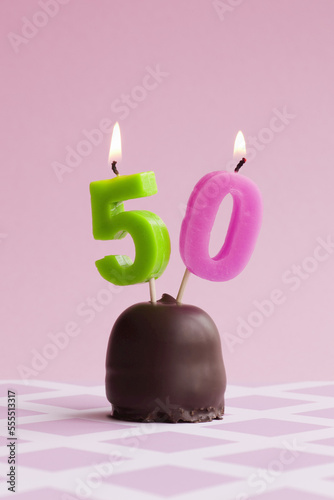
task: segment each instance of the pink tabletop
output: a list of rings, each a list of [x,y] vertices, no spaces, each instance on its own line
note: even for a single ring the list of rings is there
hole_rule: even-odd
[[[206,497],[219,500],[242,500],[255,497],[262,500],[322,500],[333,498],[334,484],[334,424],[333,417],[334,397],[334,384],[329,382],[297,383],[272,386],[252,387],[228,386],[226,414],[223,420],[200,424],[140,424],[117,421],[111,418],[103,386],[92,387],[37,381],[28,386],[16,381],[2,381],[0,399],[4,432],[0,457],[0,470],[3,477],[8,473],[6,438],[6,395],[8,387],[14,389],[17,395],[18,412],[17,427],[17,500],[76,500],[80,498],[130,500],[155,500],[165,498],[176,500],[201,500]],[[0,493],[0,498],[13,498],[4,487]]]

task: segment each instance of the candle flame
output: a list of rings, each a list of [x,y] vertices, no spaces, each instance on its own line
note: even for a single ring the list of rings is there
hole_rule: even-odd
[[[120,127],[118,122],[117,121],[113,128],[112,136],[110,145],[109,156],[109,163],[113,162],[114,161],[119,161],[123,158],[122,157],[121,136]]]
[[[240,159],[246,155],[246,146],[245,139],[243,134],[240,130],[237,134],[234,145],[234,159]]]

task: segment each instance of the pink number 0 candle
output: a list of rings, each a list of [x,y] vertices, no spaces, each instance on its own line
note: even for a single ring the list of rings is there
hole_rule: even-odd
[[[226,281],[235,277],[244,269],[252,254],[261,225],[262,211],[261,195],[257,187],[253,182],[239,174],[222,171],[208,173],[196,184],[188,202],[186,214],[182,224],[180,238],[180,252],[184,263],[190,272],[202,278],[212,281]],[[231,194],[233,198],[233,211],[224,244],[216,256],[211,258],[209,254],[209,247],[210,235],[219,206],[227,194]]]
[[[224,171],[211,172],[203,177],[196,185],[189,199],[185,217],[182,224],[180,236],[180,251],[186,270],[177,297],[177,302],[181,303],[182,298],[187,281],[191,273],[211,281],[227,281],[238,275],[246,266],[252,254],[261,225],[262,215],[262,202],[260,193],[256,185],[251,181],[238,173],[246,159],[242,158],[232,173]],[[233,199],[233,207],[230,221],[224,243],[215,257],[209,257],[209,245],[211,233],[220,204],[229,193]],[[234,148],[234,156],[246,154],[246,147],[243,135],[240,130],[236,138]]]

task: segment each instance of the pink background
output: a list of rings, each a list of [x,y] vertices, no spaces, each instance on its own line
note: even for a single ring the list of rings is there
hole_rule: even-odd
[[[272,0],[224,1],[226,12],[212,1],[181,1],[59,0],[4,0],[0,3],[2,76],[1,83],[1,210],[0,223],[2,350],[2,377],[21,378],[23,366],[34,371],[27,378],[103,384],[105,351],[111,326],[122,310],[136,302],[149,300],[147,284],[105,291],[109,286],[96,271],[94,261],[108,253],[133,253],[131,240],[99,242],[92,239],[89,182],[111,176],[107,161],[111,133],[100,133],[100,143],[88,148],[78,164],[58,180],[54,170],[55,161],[66,165],[67,148],[79,149],[86,132],[98,128],[103,118],[120,122],[123,140],[122,174],[154,169],[160,193],[153,197],[126,203],[126,209],[148,209],[158,214],[167,224],[173,244],[170,265],[157,283],[157,292],[176,295],[184,269],[178,250],[178,237],[186,203],[194,185],[203,174],[215,170],[230,168],[235,134],[242,128],[249,145],[255,143],[242,173],[256,182],[263,195],[264,221],[255,252],[245,271],[230,283],[211,283],[192,276],[183,300],[204,308],[214,319],[220,331],[229,382],[249,384],[333,378],[333,316],[332,309],[334,258],[333,248],[320,249],[318,239],[334,238],[332,193],[334,177],[332,162],[333,125],[333,27],[334,3],[330,0]],[[217,251],[223,241],[228,211],[219,213],[212,239],[212,252]],[[50,335],[65,331],[78,335],[62,334],[63,349],[50,348]],[[260,303],[280,297],[280,305],[266,303],[268,318],[257,312]],[[36,351],[54,358],[32,365]],[[146,75],[158,67],[163,74],[158,81]],[[130,94],[130,104],[119,103]],[[284,113],[283,121],[275,117]]]

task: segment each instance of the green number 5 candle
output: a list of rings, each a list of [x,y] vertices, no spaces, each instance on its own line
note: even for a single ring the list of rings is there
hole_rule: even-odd
[[[145,282],[161,276],[167,266],[170,255],[170,240],[167,228],[163,221],[154,213],[142,210],[124,211],[123,201],[152,195],[157,193],[157,189],[154,172],[147,172],[131,175],[119,175],[112,179],[97,181],[90,184],[93,230],[94,239],[103,240],[122,239],[128,232],[133,239],[136,251],[134,262],[126,255],[109,255],[97,261],[96,266],[102,277],[116,285],[128,285]]]

